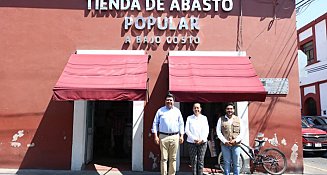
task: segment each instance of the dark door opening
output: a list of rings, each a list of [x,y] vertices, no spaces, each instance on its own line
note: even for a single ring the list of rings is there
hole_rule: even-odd
[[[94,106],[94,122],[93,157],[92,164],[96,164],[105,166],[116,167],[120,169],[124,169],[131,170],[132,144],[132,129],[133,107],[133,103],[128,101],[121,101],[117,102],[109,101],[95,101]]]
[[[311,97],[309,98],[305,101],[305,115],[309,115],[312,116],[317,115],[317,108],[316,101],[312,98]]]

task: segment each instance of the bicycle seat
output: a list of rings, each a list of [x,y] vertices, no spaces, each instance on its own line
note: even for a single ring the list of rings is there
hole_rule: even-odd
[[[261,144],[267,141],[263,139],[264,140],[260,140],[256,139],[254,140],[260,143],[258,144]]]
[[[264,139],[261,140],[255,139],[256,143],[257,141],[258,143],[257,147],[262,147],[263,145],[264,142],[265,144],[266,140]]]

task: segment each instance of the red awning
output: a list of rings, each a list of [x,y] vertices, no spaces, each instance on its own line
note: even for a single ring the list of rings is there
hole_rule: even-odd
[[[185,102],[224,102],[247,101],[265,101],[266,93],[262,83],[260,81],[248,57],[242,56],[168,56],[169,66],[169,90],[176,96],[176,101]]]
[[[125,55],[93,54],[72,54],[58,81],[53,89],[54,93],[54,98],[57,100],[100,100],[123,101],[128,101],[145,100],[146,94],[147,70],[147,55]]]

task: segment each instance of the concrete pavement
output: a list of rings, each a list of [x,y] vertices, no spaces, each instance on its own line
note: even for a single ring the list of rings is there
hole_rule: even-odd
[[[160,173],[158,172],[139,172],[125,171],[111,170],[113,169],[96,171],[94,170],[72,171],[66,170],[38,170],[34,169],[30,170],[25,169],[21,170],[13,169],[0,169],[0,175],[160,175]],[[325,168],[317,167],[308,163],[304,162],[304,174],[313,175],[320,175],[327,174],[327,169]],[[192,173],[190,172],[178,172],[177,175],[189,175]],[[262,175],[265,173],[259,172],[253,174],[258,174]],[[221,175],[221,173],[213,173],[216,175]],[[205,173],[208,174],[210,173]],[[294,175],[296,174],[291,174]]]
[[[22,170],[4,169],[0,169],[0,175],[158,175],[161,173],[157,172],[141,172],[121,171],[109,171],[111,170],[105,171],[78,171],[58,170]],[[185,175],[190,174],[190,172],[179,172],[178,175]]]
[[[158,172],[141,172],[121,171],[123,172],[117,171],[109,171],[111,170],[105,171],[78,171],[58,170],[22,170],[4,169],[0,169],[0,175],[160,175],[160,173]],[[189,175],[192,173],[190,172],[178,172],[177,175]],[[213,173],[216,175],[221,175],[221,173]],[[254,173],[256,174],[260,174],[262,175],[264,173]]]

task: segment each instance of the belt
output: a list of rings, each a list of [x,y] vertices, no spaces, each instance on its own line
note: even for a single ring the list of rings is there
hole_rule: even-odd
[[[159,134],[168,135],[169,136],[178,134],[180,132],[170,133],[159,132]]]

